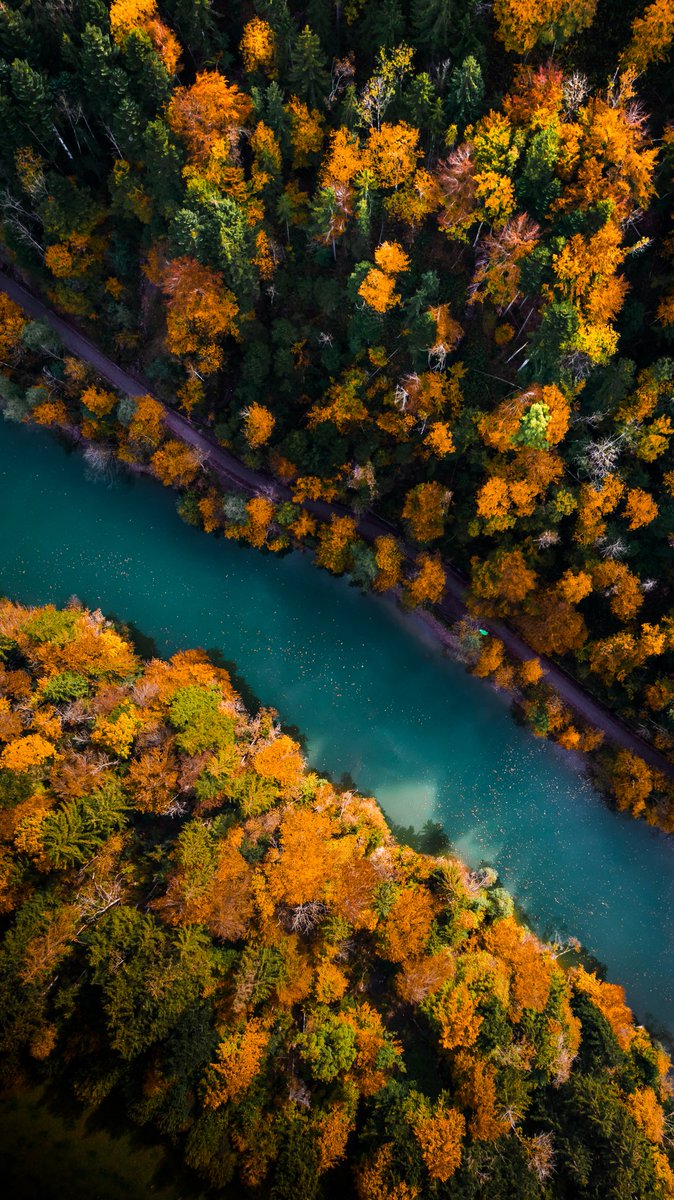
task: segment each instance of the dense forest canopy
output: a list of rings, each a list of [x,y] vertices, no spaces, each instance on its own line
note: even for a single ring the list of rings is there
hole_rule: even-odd
[[[194,522],[278,551],[303,540],[316,547],[319,564],[382,590],[403,583],[408,604],[437,602],[446,581],[441,556],[467,572],[475,615],[506,617],[533,649],[528,672],[515,671],[496,642],[486,646],[477,670],[501,686],[523,688],[529,723],[573,749],[588,749],[594,739],[536,679],[535,655],[551,655],[667,753],[674,747],[673,425],[674,237],[671,224],[673,0],[496,0],[492,7],[472,0],[269,0],[212,4],[208,0],[10,1],[0,6],[1,226],[6,257],[120,361],[142,369],[157,393],[211,427],[219,440],[252,467],[269,471],[292,488],[293,502],[276,507],[263,494],[248,502],[206,484],[195,452],[162,433],[158,404],[111,394],[4,297],[0,300],[3,407],[8,416],[79,427],[125,460],[149,462],[161,480],[184,489],[183,513]],[[628,753],[611,767],[618,804],[672,829],[671,787]],[[301,505],[314,498],[343,501],[356,512],[373,506],[419,551],[411,573],[393,535],[366,545],[348,515],[321,526]]]
[[[79,606],[30,608],[0,601],[0,903],[5,931],[0,951],[0,1036],[3,1085],[31,1076],[70,1090],[91,1111],[115,1095],[135,1123],[152,1125],[175,1144],[208,1184],[226,1194],[308,1200],[340,1195],[372,1200],[585,1197],[654,1200],[674,1196],[668,1056],[633,1019],[620,990],[577,963],[566,945],[543,946],[513,914],[512,901],[489,869],[471,872],[437,845],[437,829],[420,837],[426,852],[395,842],[375,801],[335,787],[305,767],[299,744],[279,728],[273,710],[246,711],[226,671],[197,650],[143,663],[122,630]]]

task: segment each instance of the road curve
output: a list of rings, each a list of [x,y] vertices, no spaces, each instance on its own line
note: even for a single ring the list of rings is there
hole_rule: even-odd
[[[602,731],[611,742],[640,756],[648,765],[674,779],[674,763],[595,699],[558,665],[536,652],[514,631],[501,620],[481,618],[481,625],[504,643],[509,655],[521,661],[536,657],[540,660],[546,682],[552,686],[566,704],[591,725]],[[0,289],[32,317],[43,321],[58,334],[66,348],[89,363],[101,377],[119,391],[135,397],[154,393],[148,382],[119,366],[71,324],[42,302],[35,294],[0,269]],[[165,409],[165,424],[174,436],[197,449],[211,472],[226,486],[252,493],[263,493],[277,502],[292,498],[290,489],[271,477],[248,468],[191,421],[155,396]],[[372,513],[355,514],[345,506],[321,501],[306,501],[304,507],[325,521],[334,515],[356,516],[360,535],[369,540],[387,533],[399,534],[395,528]],[[446,573],[446,593],[435,611],[450,623],[466,614],[467,583],[463,576],[448,563],[442,562]],[[417,555],[413,547],[403,543],[404,553],[410,561]]]

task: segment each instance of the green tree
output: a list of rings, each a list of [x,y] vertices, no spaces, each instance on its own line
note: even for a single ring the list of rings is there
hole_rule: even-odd
[[[447,99],[451,119],[461,127],[473,121],[478,117],[483,103],[485,89],[481,65],[473,55],[469,55],[453,68],[450,76]]]
[[[288,73],[288,83],[291,90],[312,107],[322,106],[330,87],[330,75],[318,36],[307,25],[298,36],[291,50],[291,63]]]

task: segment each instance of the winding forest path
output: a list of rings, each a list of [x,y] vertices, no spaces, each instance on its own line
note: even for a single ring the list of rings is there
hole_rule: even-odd
[[[543,669],[545,680],[571,708],[587,722],[601,731],[611,742],[636,754],[652,767],[674,779],[674,763],[593,697],[558,665],[538,654],[511,628],[498,619],[482,619],[482,626],[503,642],[509,654],[520,661],[538,657]],[[58,315],[27,288],[0,269],[0,289],[32,317],[43,321],[56,332],[69,350],[89,363],[99,375],[119,391],[135,397],[154,393],[146,381],[119,366],[70,323]],[[291,499],[291,490],[271,477],[248,468],[186,417],[164,404],[166,425],[173,435],[198,450],[204,463],[222,483],[235,489],[264,494],[277,501]],[[391,532],[399,537],[399,531],[372,513],[357,514],[343,505],[308,500],[303,506],[325,521],[334,515],[348,515],[357,519],[359,533],[368,540]],[[463,576],[447,562],[443,562],[446,575],[446,592],[435,612],[450,623],[466,614],[467,583]],[[416,557],[415,548],[403,543],[404,553],[410,561]]]

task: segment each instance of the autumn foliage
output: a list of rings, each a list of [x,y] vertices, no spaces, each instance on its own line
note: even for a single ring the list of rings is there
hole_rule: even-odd
[[[364,1200],[436,1194],[438,1186],[481,1189],[483,1178],[528,1178],[530,1161],[543,1171],[563,1128],[590,1164],[601,1154],[598,1128],[612,1129],[610,1162],[602,1161],[602,1184],[640,1172],[643,1200],[671,1195],[666,1124],[671,1106],[668,1057],[635,1022],[621,989],[578,965],[569,969],[517,919],[503,890],[451,857],[425,855],[394,841],[377,804],[307,771],[298,743],[278,729],[272,710],[247,715],[226,671],[195,650],[141,663],[120,632],[100,615],[78,609],[26,609],[3,600],[0,611],[3,662],[0,666],[0,902],[7,925],[1,949],[3,1084],[48,1065],[51,1079],[94,1107],[109,1095],[160,1130],[171,1124],[184,1159],[212,1186],[223,1183],[223,1144],[228,1145],[226,1178],[246,1194],[269,1191],[287,1177],[309,1179],[314,1193],[331,1183],[334,1166]],[[558,1176],[571,1191],[576,1175],[560,1154]]]

